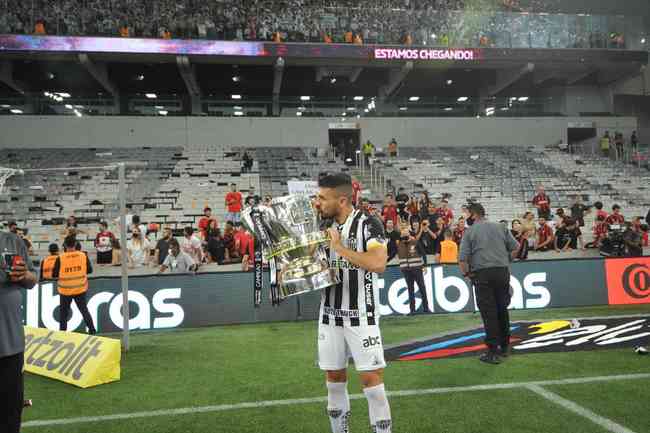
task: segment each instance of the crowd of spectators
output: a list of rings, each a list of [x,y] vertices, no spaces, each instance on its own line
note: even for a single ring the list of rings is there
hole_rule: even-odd
[[[469,14],[464,0],[379,0],[356,2],[345,0],[86,0],[79,1],[63,0],[0,0],[4,7],[0,15],[0,33],[25,33],[71,35],[176,38],[195,38],[229,40],[256,40],[304,42],[381,43],[425,44],[442,46],[453,45],[560,47],[625,47],[625,41],[622,33],[606,30],[580,32],[576,30],[562,29],[568,33],[566,42],[558,40],[558,32],[551,24],[547,15],[539,15],[533,20],[526,14],[511,14],[507,12],[519,12],[523,9],[508,1],[483,2],[480,8],[472,6]]]

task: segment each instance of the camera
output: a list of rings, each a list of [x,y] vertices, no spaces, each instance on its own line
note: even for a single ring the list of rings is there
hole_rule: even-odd
[[[624,257],[626,252],[625,243],[623,237],[624,228],[618,224],[613,224],[608,227],[608,232],[607,236],[603,241],[599,251],[600,255],[606,257]]]

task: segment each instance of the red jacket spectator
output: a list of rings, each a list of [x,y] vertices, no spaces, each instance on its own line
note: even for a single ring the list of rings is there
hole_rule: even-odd
[[[211,215],[212,210],[208,206],[204,210],[204,216],[199,220],[198,227],[202,240],[207,241],[207,235],[208,229],[210,226],[211,219],[212,220],[216,221],[216,218]],[[218,228],[218,226],[214,228]]]
[[[439,215],[438,216],[443,218],[444,221],[446,226],[449,226],[453,220],[453,211],[447,207],[447,202],[443,200],[441,207],[435,210],[435,213]]]
[[[385,205],[383,208],[382,212],[382,216],[384,223],[384,224],[389,220],[393,221],[394,226],[398,226],[398,214],[397,209],[395,205]]]
[[[456,243],[460,245],[463,236],[466,228],[465,226],[465,222],[464,218],[460,217],[456,227],[453,232],[453,239]]]
[[[532,199],[532,203],[538,210],[540,214],[546,214],[550,213],[550,207],[551,201],[549,197],[545,193],[543,187],[539,187],[538,192]]]
[[[616,209],[613,213],[608,216],[605,221],[608,225],[617,224],[622,224],[625,222],[625,218],[622,214],[618,213],[618,209]]]
[[[607,236],[608,230],[608,224],[604,221],[600,221],[602,222],[598,222],[594,225],[593,232],[594,239],[593,243],[599,246],[601,241]]]
[[[544,221],[540,221],[540,226],[537,230],[537,243],[536,248],[551,249],[553,248],[552,241],[554,237],[553,231],[549,225]]]

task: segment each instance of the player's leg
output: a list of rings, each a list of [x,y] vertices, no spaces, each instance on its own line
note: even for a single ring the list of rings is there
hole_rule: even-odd
[[[330,422],[332,433],[348,433],[349,429],[350,403],[347,388],[347,370],[348,353],[343,334],[343,328],[339,327],[320,324],[318,334],[318,347],[319,367],[326,372],[326,385],[328,392],[328,400],[327,411]]]
[[[371,326],[345,327],[346,341],[353,357],[356,369],[359,373],[364,393],[368,402],[370,422],[373,432],[382,433],[390,433],[392,428],[392,421],[390,408],[383,382],[383,372],[386,365],[380,331],[378,325]]]

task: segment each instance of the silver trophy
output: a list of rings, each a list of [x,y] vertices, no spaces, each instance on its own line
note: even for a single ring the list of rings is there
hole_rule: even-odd
[[[339,283],[338,272],[330,267],[325,245],[329,243],[329,237],[319,228],[320,223],[318,214],[313,207],[309,196],[297,194],[274,198],[269,205],[258,205],[244,209],[242,213],[242,221],[255,236],[261,244],[264,258],[270,262],[271,285],[277,285],[279,301],[288,297],[322,289]]]

